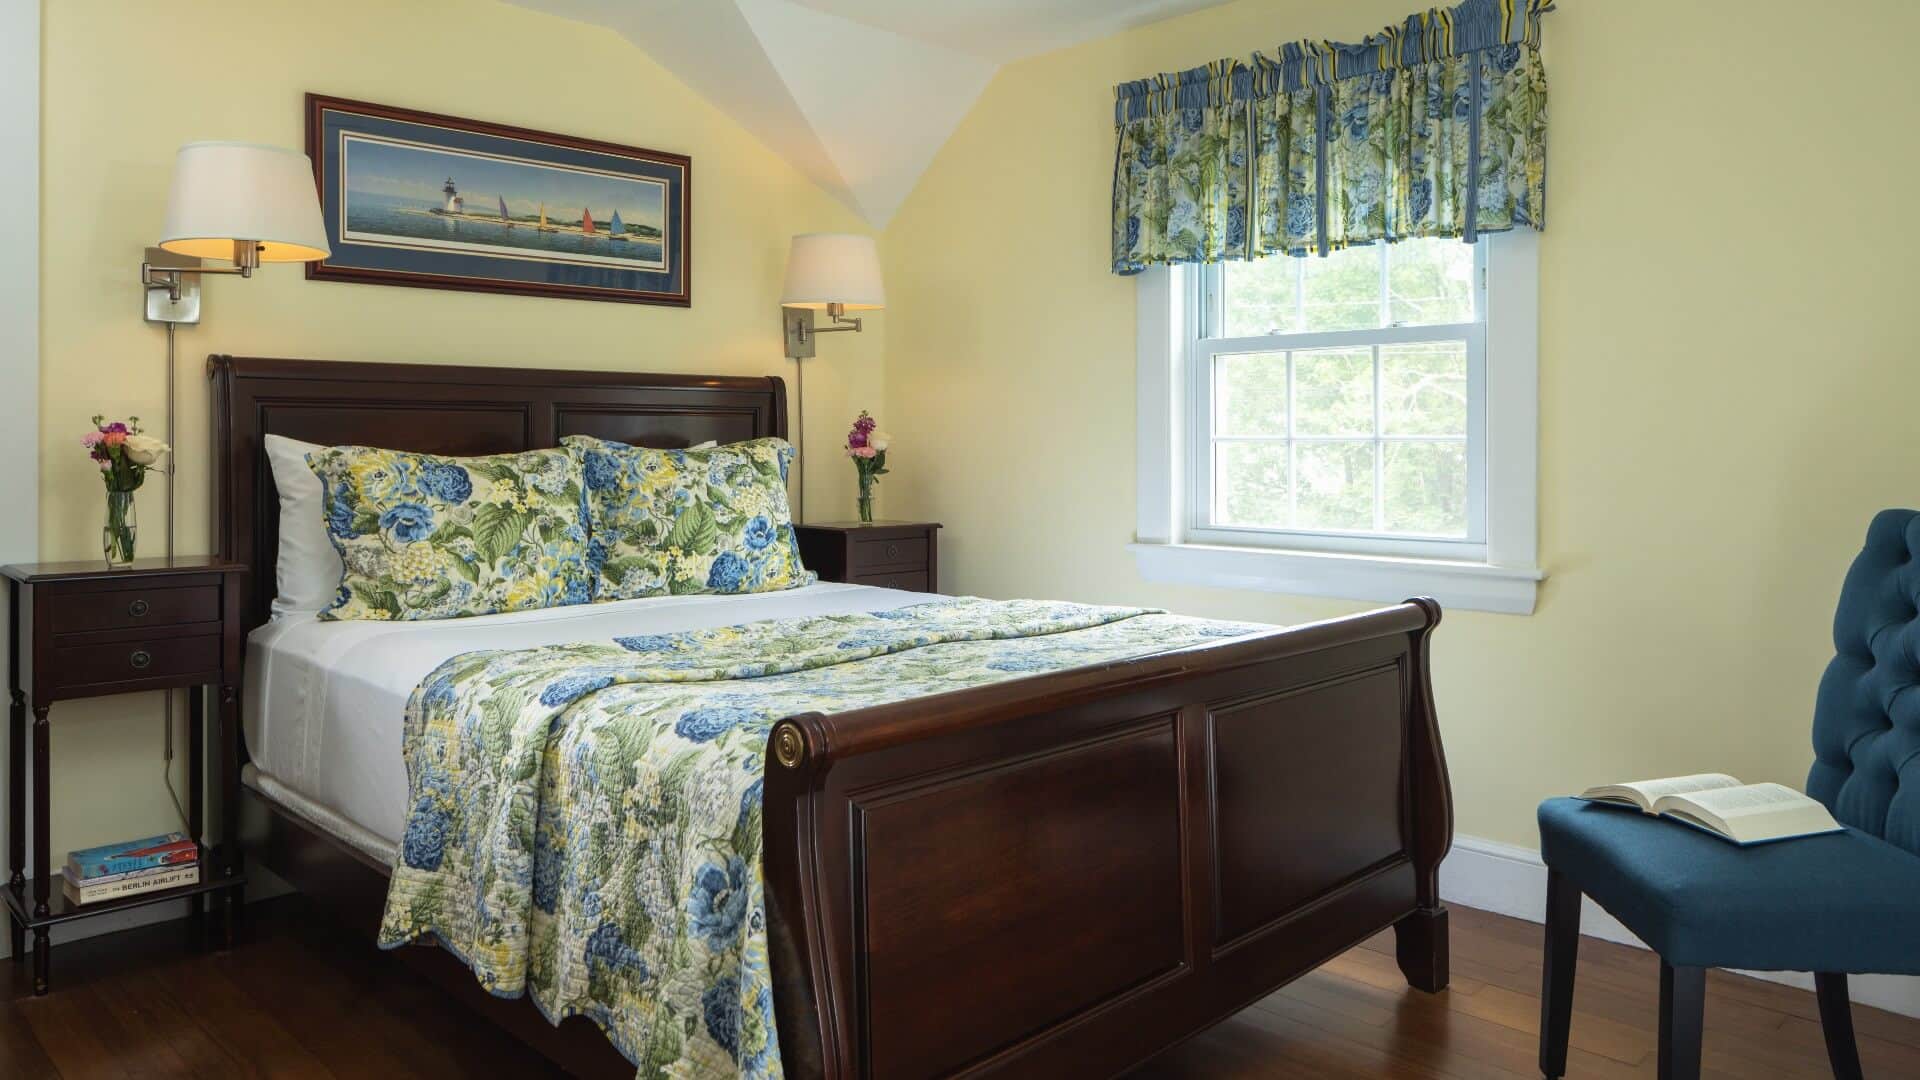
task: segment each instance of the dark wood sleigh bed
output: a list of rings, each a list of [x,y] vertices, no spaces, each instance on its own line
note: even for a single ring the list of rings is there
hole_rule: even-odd
[[[778,1030],[788,1076],[844,1078],[996,1074],[1058,1077],[1115,1075],[1227,1016],[1387,926],[1396,929],[1399,963],[1412,986],[1436,992],[1448,982],[1448,935],[1436,872],[1452,840],[1451,797],[1431,699],[1427,642],[1441,612],[1431,600],[1418,600],[1354,616],[1206,646],[839,713],[788,717],[771,731],[765,791],[764,860]],[[267,620],[277,547],[278,501],[261,445],[263,435],[464,455],[547,447],[576,432],[658,447],[786,434],[785,390],[780,380],[213,357],[211,361],[218,554],[252,567],[246,626]],[[247,854],[371,937],[377,927],[389,869],[249,787],[242,796]],[[572,1072],[629,1075],[633,1070],[584,1019],[550,1028],[529,1003],[490,998],[452,955],[431,947],[401,950],[408,962]]]

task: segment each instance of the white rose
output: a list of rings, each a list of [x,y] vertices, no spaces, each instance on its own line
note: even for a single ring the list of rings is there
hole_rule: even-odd
[[[160,457],[170,451],[170,447],[160,440],[144,434],[129,434],[124,444],[124,451],[129,459],[137,465],[150,466],[156,463]]]
[[[868,436],[868,444],[877,452],[883,452],[888,449],[891,441],[891,434],[880,431],[875,431]]]
[[[153,466],[162,455],[170,452],[170,447],[160,440],[144,434],[129,434],[124,442],[124,452],[133,463],[143,466]]]

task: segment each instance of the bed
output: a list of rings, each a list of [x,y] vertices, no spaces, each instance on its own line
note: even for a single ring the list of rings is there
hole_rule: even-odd
[[[1396,931],[1400,966],[1412,986],[1435,992],[1447,984],[1447,931],[1436,875],[1452,837],[1450,792],[1431,700],[1427,646],[1440,609],[1420,599],[1356,616],[894,702],[780,719],[765,745],[763,856],[772,995],[784,1072],[794,1076],[1117,1075],[1388,926]],[[572,433],[664,448],[786,434],[784,388],[779,380],[216,357],[210,359],[215,423],[215,534],[221,555],[256,568],[244,607],[252,634],[242,715],[250,759],[243,791],[246,854],[369,934],[377,927],[407,795],[393,709],[440,660],[469,649],[559,643],[579,638],[824,613],[904,609],[928,597],[856,586],[817,585],[778,594],[641,600],[409,626],[269,622],[279,506],[264,455],[264,435],[466,456],[551,446]],[[486,995],[458,960],[438,948],[402,949],[408,961],[569,1070],[630,1076],[633,1068],[588,1021],[549,1026],[529,1005]]]

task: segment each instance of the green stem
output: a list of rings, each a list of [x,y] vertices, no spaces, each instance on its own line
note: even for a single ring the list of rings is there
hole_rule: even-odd
[[[103,528],[103,552],[110,565],[123,565],[131,563],[135,557],[136,525],[132,519],[133,503],[133,492],[109,490],[107,494],[107,511],[105,524]]]

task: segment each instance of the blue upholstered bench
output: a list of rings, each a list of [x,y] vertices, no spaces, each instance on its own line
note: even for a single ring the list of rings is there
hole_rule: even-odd
[[[1877,515],[1844,582],[1834,625],[1835,655],[1819,685],[1813,723],[1814,762],[1805,787],[1848,829],[1840,833],[1743,848],[1670,822],[1563,798],[1544,801],[1538,815],[1543,860],[1549,869],[1540,1061],[1544,1076],[1565,1074],[1582,893],[1591,897],[1661,955],[1659,1077],[1698,1077],[1706,968],[1813,971],[1830,1062],[1836,1077],[1860,1077],[1846,988],[1847,973],[1920,974],[1920,702],[1920,511],[1888,510]]]

